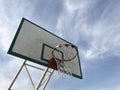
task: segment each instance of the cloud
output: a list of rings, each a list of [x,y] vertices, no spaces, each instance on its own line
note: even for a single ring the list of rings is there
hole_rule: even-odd
[[[5,58],[0,58],[0,63],[1,67],[0,72],[0,80],[2,83],[0,85],[0,89],[3,90],[7,90],[10,83],[15,73],[15,72],[21,63],[19,59],[18,58],[18,62],[16,58],[15,58],[17,62],[14,61],[13,58],[11,59],[7,57],[6,56],[5,54]],[[1,57],[1,53],[0,55]],[[6,59],[6,63],[5,61]]]
[[[8,30],[7,29],[9,28],[4,27],[0,27],[0,31],[1,35],[0,37],[1,47],[3,48],[0,48],[6,51],[8,50],[8,46],[10,42],[11,39],[9,38],[10,36]]]
[[[1,36],[0,36],[1,38],[0,39],[1,45],[5,51],[7,51],[11,41],[11,37],[12,39],[15,32],[17,29],[19,23],[21,19],[21,18],[27,16],[28,18],[31,14],[31,11],[28,9],[30,5],[30,3],[26,1],[17,2],[13,1],[6,1],[8,2],[1,1],[0,6],[0,14],[1,12],[0,17],[0,27],[1,25],[0,30]]]
[[[120,86],[119,85],[115,85],[115,86],[106,87],[94,88],[96,87],[90,88],[88,89],[90,90],[115,90],[113,89],[118,90],[120,90]],[[76,90],[82,89],[83,90],[88,90],[87,86],[86,88],[80,88]]]
[[[116,64],[119,63],[119,59],[116,59],[120,57],[120,49],[119,51],[120,43],[120,32],[119,27],[120,29],[119,20],[119,7],[120,7],[117,1],[116,2],[107,2],[110,4],[105,3],[104,8],[101,9],[100,6],[98,8],[97,5],[99,0],[94,1],[96,2],[89,1],[89,3],[84,3],[84,8],[80,8],[79,5],[78,5],[77,9],[76,6],[74,8],[74,2],[73,2],[71,7],[70,8],[65,4],[64,3],[66,9],[63,12],[59,18],[57,23],[56,26],[59,31],[59,32],[63,38],[73,43],[78,46],[80,58],[81,60],[81,64],[83,76],[83,81],[81,84],[82,87],[78,89],[87,90],[97,90],[99,88],[102,90],[104,87],[104,90],[109,90],[110,88],[114,89],[114,88],[119,90],[119,87],[115,86],[119,83],[119,79],[118,81],[114,78],[119,78],[119,73],[113,75],[112,73],[114,72],[115,73],[120,71],[116,68],[119,68],[119,65]],[[112,75],[113,78],[111,79],[109,76],[110,75]],[[100,11],[100,9],[102,13],[96,13]],[[99,83],[98,84],[95,82],[99,81]],[[98,14],[97,18],[96,16],[95,18],[96,14]],[[105,84],[108,82],[110,82],[109,84]],[[65,3],[68,2],[70,1],[66,1]],[[110,63],[111,63],[111,65],[107,64]],[[81,3],[83,4],[82,0]],[[93,10],[96,9],[97,7],[97,10]],[[69,5],[71,5],[70,2]],[[113,81],[114,83],[114,84],[112,83]],[[93,87],[97,86],[96,87],[96,88]],[[74,9],[69,9],[72,8]],[[98,74],[99,72],[99,76]],[[104,82],[103,80],[104,78]],[[101,82],[101,86],[100,84]]]
[[[8,86],[10,82],[8,78],[7,79],[4,75],[0,75],[0,81],[2,81],[2,83],[0,85],[0,89],[3,90],[7,90],[7,87],[5,86]]]
[[[78,46],[80,54],[82,65],[83,76],[84,80],[78,81],[74,79],[77,84],[75,83],[73,84],[77,86],[74,88],[79,88],[79,84],[82,84],[80,88],[80,89],[87,90],[89,89],[94,90],[111,90],[115,89],[116,90],[120,90],[118,77],[119,78],[119,65],[120,49],[119,51],[120,43],[120,20],[119,22],[120,16],[120,11],[119,13],[120,8],[119,4],[120,4],[119,0],[109,1],[111,0],[105,0],[107,1],[101,0],[69,0],[55,1],[54,3],[50,0],[48,2],[44,2],[44,0],[39,1],[39,0],[34,1],[24,0],[18,1],[14,0],[12,1],[8,1],[0,0],[0,44],[0,63],[1,67],[0,72],[0,80],[3,84],[0,84],[0,89],[2,90],[6,90],[8,85],[9,85],[15,73],[19,67],[21,65],[22,61],[6,54],[11,42],[20,22],[22,17],[25,17],[30,20],[46,28],[65,39],[73,43]],[[51,82],[53,82],[47,86],[49,89],[53,90],[53,88],[58,88],[57,85],[59,86],[60,85],[62,90],[62,86],[61,82],[63,82],[64,81],[59,79],[58,81],[58,74],[55,74]],[[24,73],[21,77],[26,79],[18,79],[18,82],[15,87],[19,87],[20,89],[25,89],[23,85],[30,85],[29,80],[30,79],[27,80],[25,76],[24,77],[25,71]],[[38,72],[31,69],[32,73],[36,76],[35,81],[36,82],[40,75],[39,76]],[[66,85],[71,81],[64,80],[67,84],[63,84],[70,90],[71,88],[68,86],[72,84]],[[98,85],[98,88],[94,87],[95,86],[97,81],[99,81]],[[19,83],[23,83],[24,81],[24,84],[19,85]],[[102,80],[103,78],[102,76],[104,76],[104,81]],[[97,73],[96,75],[96,71],[100,71]],[[115,75],[114,75],[110,73],[115,73]],[[110,75],[112,75],[112,79],[111,77]],[[110,84],[106,84],[106,82],[108,83]],[[31,89],[31,87],[28,88]],[[112,64],[114,63],[115,65]],[[87,85],[88,87],[85,86]]]
[[[4,0],[0,0],[0,67],[1,65],[0,74],[0,80],[2,83],[0,85],[0,90],[7,90],[11,80],[12,80],[13,77],[16,71],[21,63],[20,61],[15,58],[11,57],[7,55],[7,51],[10,45],[12,39],[17,29],[19,23],[22,17],[29,17],[31,12],[29,11],[28,7],[30,3],[26,1],[24,1],[24,0],[20,2],[18,1],[19,2],[13,1],[5,1],[4,3]],[[15,61],[13,60],[16,59]]]
[[[79,4],[78,1],[76,6],[76,2],[72,2],[72,0],[67,0],[64,5],[65,9],[66,8],[63,12],[64,12],[60,17],[58,20],[57,27],[60,33],[61,30],[62,35],[60,35],[69,41],[70,41],[76,44],[79,48],[80,53],[82,53],[86,59],[91,59],[101,56],[99,55],[103,55],[109,51],[112,51],[113,55],[115,51],[118,56],[119,54],[118,50],[116,48],[119,48],[120,37],[119,34],[119,19],[116,19],[120,16],[114,17],[111,16],[119,15],[118,9],[119,7],[118,3],[116,7],[116,3],[110,2],[105,2],[104,4],[102,0],[102,2],[97,0],[98,1],[93,2],[87,1],[89,2],[83,1],[81,0]],[[111,11],[112,9],[112,14],[113,15],[109,14]],[[117,51],[117,52],[114,50],[116,49]],[[67,32],[67,36],[66,34]],[[111,7],[112,6],[114,7]]]
[[[31,5],[34,5],[30,8],[32,8],[32,16],[31,20],[35,23],[52,32],[56,32],[56,30],[55,26],[58,18],[60,14],[63,9],[63,0],[57,0],[53,2],[52,0],[47,0],[45,3],[44,0],[37,0],[32,2],[34,3]]]

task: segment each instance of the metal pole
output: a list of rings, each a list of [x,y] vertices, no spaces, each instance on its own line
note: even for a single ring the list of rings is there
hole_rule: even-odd
[[[49,76],[48,80],[46,82],[44,88],[43,86],[43,90],[45,90],[46,87],[54,71],[53,69],[51,73]]]
[[[43,74],[43,75],[40,80],[38,84],[35,89],[36,90],[38,90],[41,84],[44,79],[45,76],[48,71],[49,68],[47,67]]]
[[[11,88],[13,85],[15,81],[20,73],[26,62],[26,60],[25,60],[19,69],[12,81],[8,89],[9,90],[11,90]]]

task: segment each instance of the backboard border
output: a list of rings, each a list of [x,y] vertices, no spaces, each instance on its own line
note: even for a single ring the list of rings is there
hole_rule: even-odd
[[[51,32],[49,32],[49,31],[34,23],[28,20],[23,17],[20,23],[16,33],[10,46],[10,48],[9,48],[7,53],[18,57],[21,58],[22,58],[29,61],[39,64],[43,65],[44,66],[48,67],[48,65],[39,61],[32,58],[30,58],[21,54],[19,54],[13,51],[12,50],[16,41],[22,26],[24,22],[25,21],[26,21],[40,28],[53,35],[57,37],[58,38],[59,38],[64,41],[75,46],[77,48],[78,56],[78,60],[79,64],[80,74],[81,76],[73,74],[72,74],[74,77],[82,79],[83,78],[82,73],[81,65],[80,60],[78,49],[79,48],[75,45],[67,41],[62,38],[60,38],[60,37],[56,35]],[[46,63],[47,63],[47,62],[46,61]]]

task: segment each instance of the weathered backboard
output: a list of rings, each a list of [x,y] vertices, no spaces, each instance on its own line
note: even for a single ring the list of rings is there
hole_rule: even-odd
[[[73,44],[61,38],[50,32],[39,26],[24,18],[23,18],[17,31],[10,47],[8,51],[8,55],[9,54],[28,60],[31,61],[35,63],[40,64],[44,66],[48,67],[48,60],[52,57],[51,52],[53,48],[57,45],[65,43],[71,44]],[[75,64],[73,68],[72,76],[74,76],[78,78],[81,78],[82,80],[82,75],[79,56],[78,54],[77,61],[75,62],[76,66]]]

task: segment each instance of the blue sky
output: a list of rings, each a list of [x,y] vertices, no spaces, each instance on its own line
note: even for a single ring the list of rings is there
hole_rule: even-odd
[[[6,90],[19,67],[22,63],[24,61],[18,58],[8,55],[7,52],[10,45],[16,32],[22,17],[24,17],[37,24],[41,26],[59,36],[73,43],[78,46],[79,51],[81,60],[81,64],[83,76],[82,80],[72,77],[67,77],[64,79],[59,78],[57,72],[55,72],[46,89],[47,90],[103,90],[120,90],[120,34],[120,0],[53,0],[15,0],[0,0],[0,68],[0,90]],[[15,84],[16,90],[34,90],[29,84],[31,83],[29,81],[24,70],[23,72],[17,80]],[[38,71],[30,69],[35,77],[35,81],[39,80],[40,75],[39,75]]]

